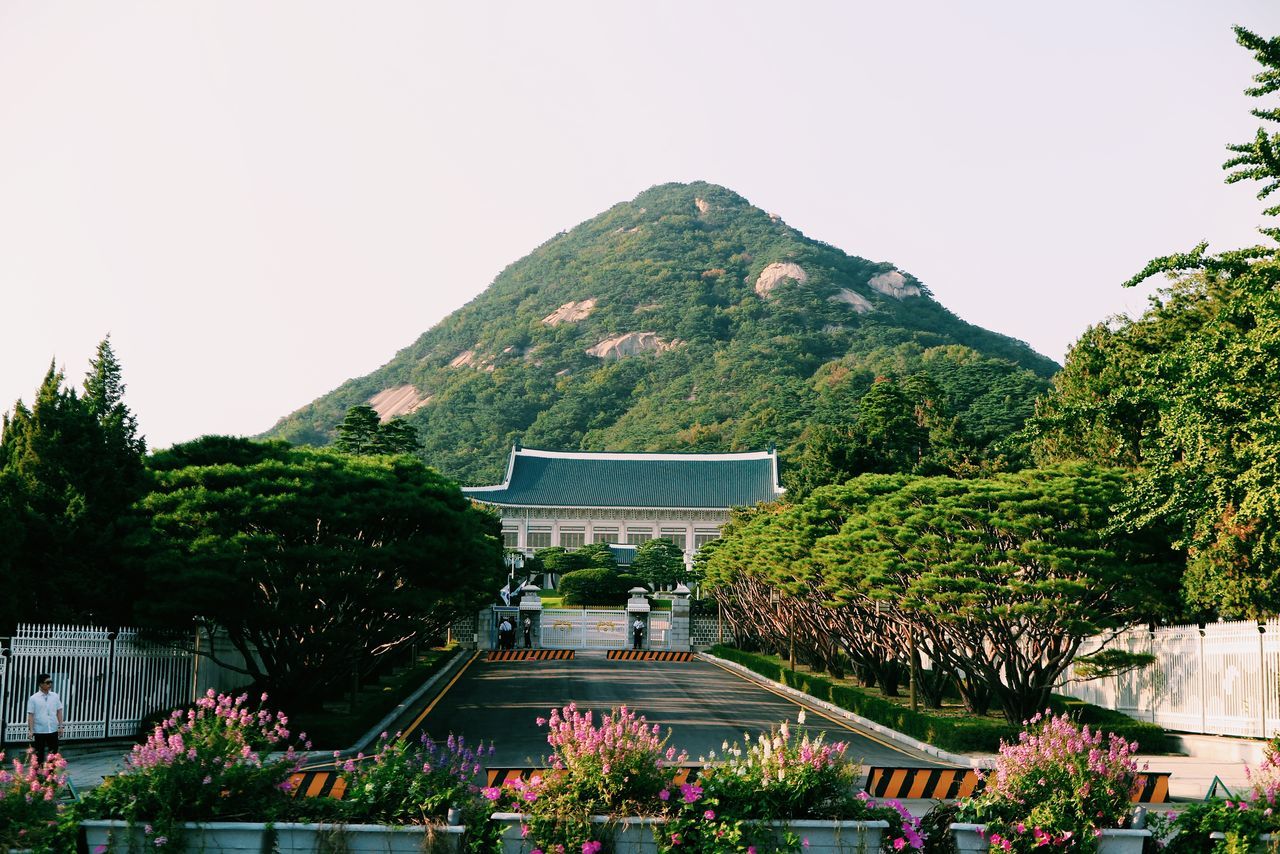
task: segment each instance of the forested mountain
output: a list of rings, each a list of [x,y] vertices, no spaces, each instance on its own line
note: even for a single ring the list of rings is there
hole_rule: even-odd
[[[550,449],[716,451],[779,447],[785,461],[828,466],[831,444],[871,449],[843,465],[865,469],[883,443],[907,442],[902,458],[929,472],[957,472],[1022,460],[1023,448],[1013,438],[1058,365],[1021,342],[968,324],[934,301],[925,285],[890,263],[865,260],[808,237],[728,189],[705,183],[659,185],[548,241],[500,273],[488,289],[369,375],[352,380],[280,421],[265,435],[318,446],[329,443],[349,407],[370,402],[384,418],[401,415],[421,431],[425,460],[466,484],[499,481],[513,440]],[[862,411],[862,399],[878,381],[889,380],[875,407]],[[892,430],[895,417],[916,429]]]

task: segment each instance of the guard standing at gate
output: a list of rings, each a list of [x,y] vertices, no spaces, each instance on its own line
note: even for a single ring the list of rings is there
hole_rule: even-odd
[[[633,637],[633,648],[637,650],[642,650],[645,627],[643,620],[637,615],[632,625]]]
[[[525,616],[523,622],[524,649],[532,649],[532,622],[530,616]]]
[[[499,648],[502,650],[514,649],[514,626],[509,616],[504,616],[498,628],[499,642]]]

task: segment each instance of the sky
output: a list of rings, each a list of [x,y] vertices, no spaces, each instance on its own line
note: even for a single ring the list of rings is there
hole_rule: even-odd
[[[31,399],[52,360],[79,386],[98,343],[107,334],[123,367],[129,403],[153,449],[213,433],[253,435],[347,380],[368,373],[487,287],[499,272],[551,237],[660,182],[706,180],[726,186],[805,233],[860,257],[893,263],[926,283],[938,301],[966,320],[1020,339],[1059,362],[1087,326],[1119,313],[1140,314],[1150,292],[1120,288],[1153,257],[1187,250],[1203,239],[1219,250],[1257,243],[1262,207],[1246,184],[1223,184],[1224,145],[1249,140],[1259,125],[1243,92],[1256,68],[1229,28],[1238,23],[1269,37],[1280,34],[1280,4],[1274,0],[1017,2],[506,2],[245,2],[0,0],[0,412]]]

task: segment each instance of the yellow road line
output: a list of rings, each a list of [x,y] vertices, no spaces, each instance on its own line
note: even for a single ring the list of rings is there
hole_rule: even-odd
[[[419,726],[426,717],[481,654],[478,649],[473,655],[459,670],[446,686],[436,696],[413,722],[403,730],[402,738],[407,738],[412,731]]]
[[[849,722],[838,719],[818,708],[807,706],[788,695],[768,685],[757,682],[731,669],[725,667],[717,662],[707,662],[735,676],[772,693],[794,704],[803,709],[826,719],[848,731],[894,751],[918,760],[919,758],[902,747],[881,739],[860,729],[855,729]]]

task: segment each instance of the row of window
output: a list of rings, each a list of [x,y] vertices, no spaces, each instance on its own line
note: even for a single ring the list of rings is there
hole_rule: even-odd
[[[617,528],[594,526],[592,530],[592,542],[613,544],[640,545],[655,538],[668,540],[683,550],[688,550],[688,531],[684,528],[662,528],[656,535],[651,527],[637,528],[628,527],[624,531]],[[559,531],[559,543],[552,543],[552,527],[531,525],[526,532],[526,548],[534,550],[558,545],[569,550],[579,548],[587,544],[587,532],[585,528],[560,526]],[[719,537],[719,531],[715,529],[695,529],[693,533],[693,550],[697,551],[706,543]],[[503,528],[504,547],[510,549],[519,548],[519,533],[517,528]]]

